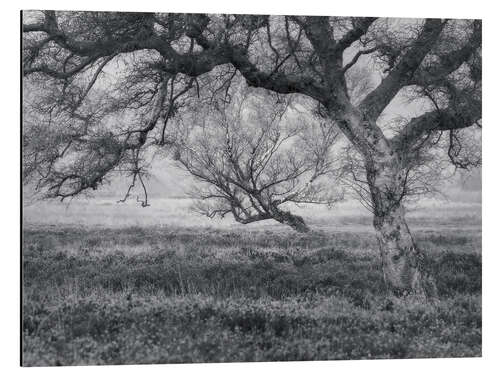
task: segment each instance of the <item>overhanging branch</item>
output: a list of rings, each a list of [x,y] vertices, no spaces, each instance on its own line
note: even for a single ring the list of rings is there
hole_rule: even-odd
[[[439,36],[445,24],[441,19],[426,19],[422,30],[410,49],[404,54],[399,62],[373,91],[368,94],[358,107],[370,120],[375,121],[398,92],[411,81],[414,73],[418,68],[425,57],[433,47]]]

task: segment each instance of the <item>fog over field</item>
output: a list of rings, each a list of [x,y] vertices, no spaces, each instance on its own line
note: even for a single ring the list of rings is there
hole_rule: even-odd
[[[133,225],[156,225],[199,226],[219,228],[227,228],[232,227],[236,229],[271,227],[275,229],[284,227],[272,220],[244,225],[238,223],[229,215],[222,219],[218,218],[210,219],[191,210],[193,200],[188,193],[198,184],[193,177],[169,160],[156,160],[151,170],[151,174],[145,182],[151,206],[142,207],[134,198],[143,194],[141,188],[132,190],[131,198],[125,203],[119,202],[123,197],[130,183],[129,179],[118,176],[112,177],[100,190],[62,202],[54,199],[41,200],[39,196],[33,194],[29,186],[25,187],[24,195],[24,225],[55,224],[88,225],[108,225],[114,227]],[[440,186],[441,193],[421,199],[407,207],[410,221],[418,220],[419,226],[424,226],[426,217],[436,220],[445,228],[452,228],[460,224],[460,217],[471,218],[470,225],[481,225],[481,169],[476,169],[470,172],[458,172]],[[371,228],[371,214],[352,196],[346,196],[344,200],[329,208],[320,205],[294,204],[288,205],[291,211],[303,216],[314,226],[318,228],[334,230],[338,228],[344,230],[361,226],[370,232]]]
[[[482,20],[465,19],[113,12],[31,10],[22,12],[22,169],[23,191],[22,224],[22,366],[39,366],[274,361],[480,357],[482,353]]]

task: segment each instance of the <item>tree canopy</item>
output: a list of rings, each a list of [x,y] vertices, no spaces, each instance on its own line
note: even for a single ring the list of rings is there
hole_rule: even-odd
[[[405,222],[404,198],[431,190],[441,170],[442,155],[458,169],[481,165],[480,147],[482,67],[481,20],[284,16],[253,15],[34,11],[23,13],[23,62],[24,84],[23,171],[26,180],[36,179],[38,188],[49,197],[68,198],[97,187],[113,173],[125,173],[141,185],[148,168],[148,153],[168,149],[192,173],[209,185],[208,196],[223,192],[209,214],[231,211],[239,222],[250,222],[257,218],[284,218],[277,208],[280,199],[301,200],[320,198],[314,189],[297,187],[304,182],[299,176],[308,173],[313,181],[328,169],[332,143],[340,131],[349,144],[343,151],[342,177],[373,213],[373,223],[381,251],[385,279],[395,291],[423,291],[427,281],[421,267],[421,254]],[[309,149],[306,141],[300,152],[276,153],[283,136],[276,121],[265,122],[283,103],[294,103],[310,116],[309,129],[320,129],[321,141]],[[250,129],[258,141],[247,136],[248,117],[235,116],[231,106],[239,100],[236,89],[243,79],[248,88],[265,90],[274,106],[261,105],[260,125]],[[176,138],[176,125],[204,109],[212,108],[210,130],[196,140],[197,130]],[[268,161],[267,180],[255,181],[256,167],[271,152],[276,164]],[[206,150],[220,154],[218,159],[210,158]],[[337,181],[329,182],[331,193]],[[295,132],[289,123],[287,131]]]
[[[264,88],[279,94],[298,94],[314,99],[316,113],[335,122],[364,158],[374,147],[372,140],[381,139],[377,146],[405,153],[411,149],[438,143],[446,144],[450,160],[459,167],[478,164],[479,160],[472,147],[464,147],[463,129],[481,122],[481,28],[478,20],[416,20],[326,17],[177,14],[43,11],[24,13],[23,71],[26,78],[25,87],[24,171],[26,176],[36,173],[42,177],[39,186],[44,186],[50,196],[65,198],[98,186],[108,174],[118,170],[133,174],[141,169],[141,154],[146,147],[164,145],[168,136],[168,120],[196,101],[209,102],[228,91],[238,71],[249,86]],[[400,122],[389,139],[382,115],[384,110],[398,94],[420,103],[422,114]],[[443,131],[449,131],[446,137],[441,136]]]

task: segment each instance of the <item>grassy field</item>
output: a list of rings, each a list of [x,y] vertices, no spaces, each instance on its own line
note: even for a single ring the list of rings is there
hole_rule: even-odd
[[[481,356],[481,204],[429,201],[408,211],[409,224],[426,255],[427,267],[436,279],[439,297],[429,302],[412,297],[394,298],[386,293],[370,216],[351,203],[345,203],[334,210],[303,208],[298,210],[311,225],[313,232],[300,235],[283,226],[268,222],[243,227],[228,220],[211,221],[189,213],[187,200],[164,199],[145,209],[133,204],[118,205],[111,201],[75,201],[70,205],[42,203],[27,205],[24,210],[23,250],[23,364],[27,366],[52,365],[304,360]]]

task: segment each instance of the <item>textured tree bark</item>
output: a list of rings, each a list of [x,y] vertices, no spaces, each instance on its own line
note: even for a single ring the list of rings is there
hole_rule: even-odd
[[[288,225],[297,232],[306,233],[310,231],[310,229],[307,225],[302,217],[293,214],[288,211],[283,210],[273,206],[269,207],[266,207],[267,212],[261,214],[246,218],[242,218],[233,211],[233,215],[236,221],[243,224],[247,224],[263,220],[269,219],[273,219],[277,221],[282,224]]]
[[[395,204],[391,210],[381,215],[375,215],[373,224],[375,229],[382,261],[382,265],[385,281],[388,287],[396,294],[424,294],[419,258],[420,254],[404,218],[404,207],[400,205]],[[391,205],[395,202],[387,202]]]
[[[367,167],[368,180],[372,197],[374,212],[373,223],[381,255],[384,278],[387,286],[394,294],[399,295],[409,294],[424,295],[434,294],[434,284],[428,276],[424,276],[422,271],[422,254],[419,250],[413,238],[405,219],[405,209],[401,201],[404,196],[405,180],[405,172],[401,165],[401,158],[396,156],[376,165],[371,165]]]
[[[275,219],[281,223],[288,225],[292,228],[298,232],[302,233],[306,233],[310,231],[310,229],[307,225],[302,217],[294,215],[287,211],[283,211],[279,210],[279,212],[275,214]]]
[[[402,201],[406,194],[406,172],[405,163],[406,155],[397,152],[377,125],[361,112],[350,105],[344,97],[343,113],[337,117],[335,113],[335,107],[331,106],[331,117],[336,119],[339,126],[346,136],[356,147],[364,159],[366,178],[371,196],[371,201],[374,214],[373,224],[378,242],[382,263],[384,279],[389,289],[396,295],[410,294],[425,295],[433,295],[435,291],[434,282],[423,271],[422,262],[423,258],[412,236],[405,219],[405,211]]]

